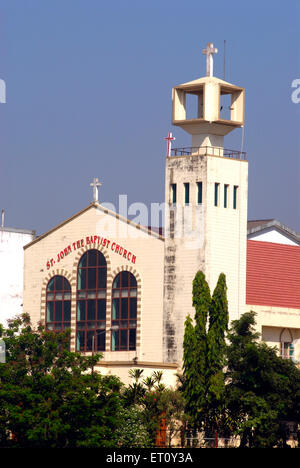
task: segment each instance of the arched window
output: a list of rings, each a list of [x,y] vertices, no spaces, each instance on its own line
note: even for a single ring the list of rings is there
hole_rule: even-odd
[[[133,274],[127,271],[123,271],[116,276],[113,282],[112,293],[112,351],[127,351],[136,349],[136,338],[137,316],[137,281]]]
[[[106,312],[106,295],[107,267],[104,255],[99,250],[88,250],[81,258],[78,265],[77,284],[77,351],[105,351],[105,334]]]
[[[71,327],[71,289],[70,284],[66,278],[58,275],[51,278],[47,285],[46,298],[46,329],[49,330],[59,331]]]

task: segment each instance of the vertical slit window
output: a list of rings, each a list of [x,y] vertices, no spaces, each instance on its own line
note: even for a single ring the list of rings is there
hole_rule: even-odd
[[[202,186],[202,182],[197,182],[197,202],[198,204],[202,204],[203,200],[203,196],[202,192],[203,190]]]
[[[172,204],[176,204],[177,202],[177,185],[175,184],[171,184],[171,200]]]
[[[105,335],[106,313],[106,295],[107,267],[104,255],[99,250],[88,250],[81,258],[78,265],[77,282],[77,336],[76,340],[77,346],[77,351],[105,351]]]
[[[224,187],[224,208],[227,208],[228,206],[228,197],[229,189],[229,185],[225,184]]]
[[[234,186],[233,191],[233,209],[237,209],[238,197],[238,186]]]
[[[190,203],[190,184],[188,183],[184,183],[184,198],[185,196],[184,200],[186,206],[187,205]]]
[[[215,183],[214,190],[214,206],[219,206],[219,185],[220,185],[219,183]]]
[[[112,336],[111,345],[112,351],[128,351],[136,349],[136,338],[137,316],[137,284],[135,276],[126,270],[117,275],[113,282],[112,293]]]

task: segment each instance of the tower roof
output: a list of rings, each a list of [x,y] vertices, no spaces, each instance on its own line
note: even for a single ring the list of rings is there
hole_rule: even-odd
[[[175,86],[172,93],[173,108],[172,123],[183,128],[184,130],[193,135],[216,135],[223,136],[235,129],[244,125],[244,98],[245,92],[244,88],[237,86],[213,76],[206,76],[204,77]],[[194,95],[197,99],[197,105],[196,116],[195,111],[191,112],[190,101],[186,101],[188,95]],[[224,146],[220,144],[217,145],[213,144],[213,146]]]

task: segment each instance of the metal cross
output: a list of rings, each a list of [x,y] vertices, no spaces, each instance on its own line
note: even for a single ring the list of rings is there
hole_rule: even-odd
[[[167,140],[167,157],[171,156],[171,141],[175,140],[175,137],[172,136],[172,133],[168,133],[168,137],[163,138],[166,140]]]
[[[92,183],[89,185],[93,187],[93,200],[94,202],[98,202],[98,187],[102,185],[103,184],[99,182],[98,178],[94,178]]]
[[[207,43],[207,45],[206,49],[202,49],[202,53],[206,55],[206,76],[213,76],[213,54],[218,53],[218,49],[216,48],[214,48],[213,43]]]

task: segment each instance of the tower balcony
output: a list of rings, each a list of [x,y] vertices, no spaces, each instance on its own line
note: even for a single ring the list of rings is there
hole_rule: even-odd
[[[198,147],[194,147],[172,148],[170,157],[189,156],[194,156],[198,155],[203,156],[211,156],[222,157],[240,160],[247,160],[246,152],[235,150],[230,149],[226,149],[222,147],[210,146],[202,146]]]

